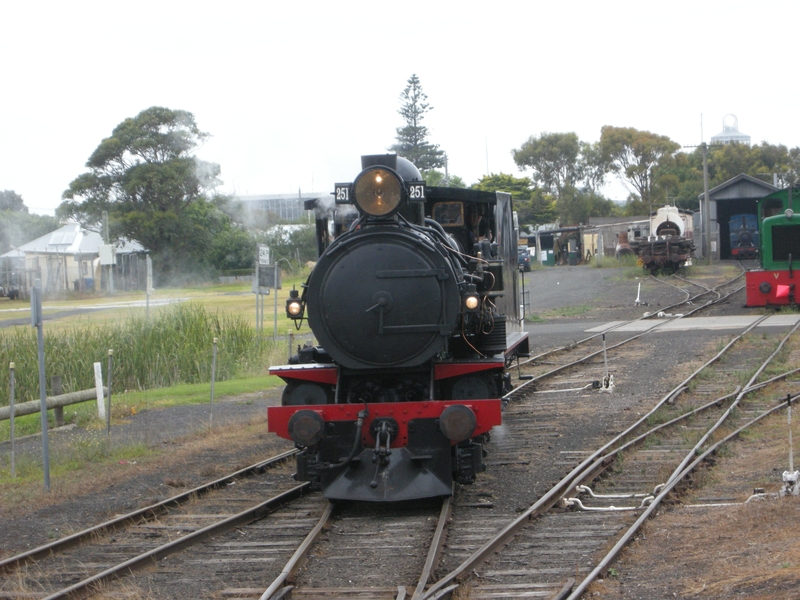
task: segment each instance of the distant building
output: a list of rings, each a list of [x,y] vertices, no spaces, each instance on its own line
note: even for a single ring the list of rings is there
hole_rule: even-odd
[[[711,137],[711,144],[728,144],[735,142],[749,145],[751,140],[750,136],[738,131],[738,118],[732,114],[727,114],[723,119],[723,132]]]
[[[306,216],[303,202],[309,200],[332,195],[328,193],[303,193],[298,190],[298,194],[283,194],[234,196],[251,213],[260,212],[273,214],[281,221],[294,221]]]
[[[85,230],[77,223],[69,223],[54,231],[24,244],[2,255],[2,277],[12,284],[18,285],[25,297],[36,279],[40,279],[44,293],[55,293],[67,290],[92,290],[106,287],[104,271],[101,266],[100,257],[104,247],[102,236],[97,232]],[[141,276],[138,265],[139,256],[145,252],[142,246],[135,242],[122,241],[114,245],[108,253],[116,274],[115,289],[137,289]]]
[[[759,199],[779,189],[775,186],[746,174],[741,174],[709,190],[709,204],[711,243],[711,252],[714,259],[727,259],[731,257],[731,222],[735,228],[740,223],[742,216],[750,214],[756,219],[757,211],[757,203]],[[702,245],[700,237],[695,237],[695,242],[698,247],[697,255],[701,254]],[[703,194],[698,194],[698,201],[703,207]]]

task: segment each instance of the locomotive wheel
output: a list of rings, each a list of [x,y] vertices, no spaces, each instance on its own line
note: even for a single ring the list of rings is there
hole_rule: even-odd
[[[479,373],[456,378],[449,386],[447,397],[452,400],[470,400],[496,398],[498,397],[497,387],[494,380],[490,375],[483,373]]]
[[[333,399],[333,393],[331,387],[309,382],[291,382],[286,385],[282,395],[281,402],[282,406],[317,405],[332,403]]]

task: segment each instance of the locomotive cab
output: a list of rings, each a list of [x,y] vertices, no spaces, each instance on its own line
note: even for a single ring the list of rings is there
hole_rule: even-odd
[[[504,368],[516,353],[527,353],[527,337],[516,317],[516,242],[510,196],[473,190],[427,187],[412,163],[394,155],[362,156],[362,170],[352,183],[335,184],[334,205],[315,203],[321,254],[301,292],[294,290],[286,305],[287,316],[299,323],[306,318],[320,345],[303,349],[286,365],[269,369],[287,382],[280,407],[269,408],[269,428],[302,448],[296,478],[309,481],[332,499],[399,500],[451,494],[452,482],[471,483],[484,468],[483,443],[492,427],[500,424],[501,395],[511,387]],[[339,212],[353,214],[358,213],[350,226],[332,237],[322,220],[336,220]]]

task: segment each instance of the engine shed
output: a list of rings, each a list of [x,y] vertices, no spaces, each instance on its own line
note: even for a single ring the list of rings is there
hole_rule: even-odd
[[[736,238],[735,228],[749,215],[756,216],[758,200],[780,188],[743,173],[709,190],[709,209],[711,221],[711,240],[712,256],[714,260],[734,258],[732,251],[732,238]],[[700,253],[703,246],[697,238],[697,252]],[[703,197],[700,193],[699,200],[702,207]]]

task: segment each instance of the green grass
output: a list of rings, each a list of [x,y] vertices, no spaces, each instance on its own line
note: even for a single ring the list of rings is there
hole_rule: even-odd
[[[127,418],[143,410],[150,410],[180,405],[210,404],[210,383],[197,383],[195,384],[184,384],[144,391],[130,391],[112,394],[112,425],[122,423]],[[215,382],[215,402],[228,397],[270,390],[283,385],[282,380],[275,376],[260,375]],[[89,429],[103,429],[106,423],[98,418],[96,399],[64,407],[64,424],[74,424]],[[40,412],[15,418],[15,438],[41,433]],[[10,421],[0,421],[0,441],[10,440]],[[48,414],[49,427],[56,427],[52,409]]]
[[[108,349],[113,348],[112,425],[121,423],[138,412],[178,405],[209,403],[213,338],[218,338],[215,401],[226,397],[259,392],[281,385],[281,379],[267,375],[269,365],[286,363],[288,351],[288,332],[295,335],[295,346],[311,336],[306,323],[298,332],[292,321],[286,318],[283,306],[289,290],[305,281],[305,273],[295,277],[286,277],[278,296],[278,337],[273,341],[274,295],[264,298],[265,317],[264,330],[260,335],[255,330],[255,299],[248,282],[205,285],[193,288],[158,290],[155,297],[189,298],[187,302],[161,307],[151,307],[149,319],[145,318],[145,308],[108,308],[82,315],[57,317],[44,323],[46,376],[61,375],[63,392],[94,388],[93,362],[100,362],[107,380]],[[0,330],[0,407],[9,403],[9,362],[15,362],[16,403],[39,399],[36,330],[26,325]],[[109,304],[143,299],[144,293],[138,292],[113,296],[75,295],[69,300],[46,301],[44,305],[58,311],[67,311],[89,304]],[[64,422],[88,429],[103,429],[106,424],[97,417],[96,400],[64,407]],[[40,435],[41,417],[36,413],[15,418],[15,436]],[[26,307],[26,311],[4,313],[5,318],[27,316],[29,303],[7,302],[1,308]],[[76,463],[92,460],[92,448],[75,448]],[[0,421],[0,441],[10,438],[10,422]],[[56,426],[52,409],[48,416],[50,427]],[[6,454],[0,457],[0,465],[9,463]]]
[[[110,295],[70,292],[57,299],[45,298],[42,310],[47,317],[44,330],[48,331],[120,322],[132,317],[145,315],[146,307],[115,307],[73,315],[66,314],[78,307],[133,302],[145,302],[146,296],[143,290]],[[251,293],[251,283],[246,281],[231,283],[211,283],[188,288],[171,288],[157,289],[150,299],[151,303],[168,299],[187,299],[203,307],[206,311],[243,318],[251,326],[255,327],[255,295]],[[284,275],[281,289],[277,293],[278,309],[278,334],[283,335],[289,328],[294,329],[293,322],[285,318],[284,305],[293,286],[299,289],[306,279],[310,270],[305,269],[299,275]],[[0,302],[0,322],[30,318],[30,301],[18,300],[13,302]],[[265,321],[265,334],[272,336],[275,295],[264,297]],[[150,315],[161,309],[150,306]],[[301,331],[309,331],[305,323]]]
[[[540,314],[533,314],[535,313],[526,314],[525,319],[526,322],[534,323],[543,322],[549,319],[578,316],[584,314],[593,308],[589,305],[578,305],[574,306],[569,306],[544,312]]]
[[[96,400],[64,407],[65,423],[75,423],[86,429],[87,433],[76,438],[65,447],[51,453],[51,477],[54,481],[84,473],[88,465],[100,470],[127,462],[136,462],[162,453],[164,449],[151,447],[141,441],[122,445],[110,443],[101,433],[105,427],[105,422],[97,417]],[[129,392],[112,396],[112,426],[123,424],[136,413],[145,410],[154,410],[179,405],[210,404],[210,383],[184,384],[154,390]],[[35,453],[19,453],[15,459],[16,478],[11,479],[10,453],[5,452],[0,455],[0,487],[5,488],[4,496],[17,497],[22,501],[31,488],[37,489],[41,483],[43,475],[41,457]],[[283,384],[276,376],[254,376],[215,383],[215,402],[222,400],[227,396],[236,396],[273,389]],[[40,413],[15,418],[15,437],[40,434]],[[0,440],[8,440],[10,436],[9,420],[0,423]],[[52,411],[48,411],[50,426],[55,426]]]
[[[99,469],[111,467],[116,464],[140,461],[147,457],[157,455],[164,450],[149,447],[143,443],[136,443],[119,446],[109,443],[105,438],[94,435],[74,439],[65,449],[50,453],[50,475],[53,482],[85,473],[88,463]],[[31,493],[31,488],[38,489],[43,479],[43,470],[40,456],[26,453],[15,457],[15,478],[11,477],[9,456],[5,454],[0,459],[0,484],[4,489],[3,496],[11,499],[13,503],[27,501],[26,496]]]
[[[132,315],[126,320],[113,323],[76,325],[59,329],[45,328],[46,376],[60,375],[64,393],[94,388],[93,363],[100,362],[107,379],[108,349],[114,350],[112,383],[115,393],[133,389],[148,390],[183,383],[198,383],[210,381],[213,346],[213,338],[217,338],[216,379],[222,381],[241,376],[263,374],[272,362],[285,362],[288,349],[285,339],[273,340],[271,334],[259,335],[243,316],[218,310],[211,312],[213,306],[192,301],[165,307],[153,312],[149,320],[140,314]],[[36,331],[30,327],[17,327],[0,332],[0,366],[15,362],[16,402],[22,402],[39,398]],[[0,407],[9,403],[9,369],[0,367]],[[285,332],[294,324],[281,315]]]
[[[186,404],[201,404],[210,402],[210,384],[204,383],[202,384],[184,384],[142,392],[136,391],[121,394],[116,397],[112,396],[112,402],[122,400],[126,406],[134,407],[151,406],[163,407]],[[219,382],[215,382],[215,401],[227,397],[256,392],[277,387],[283,384],[279,377],[266,375],[250,377]]]

